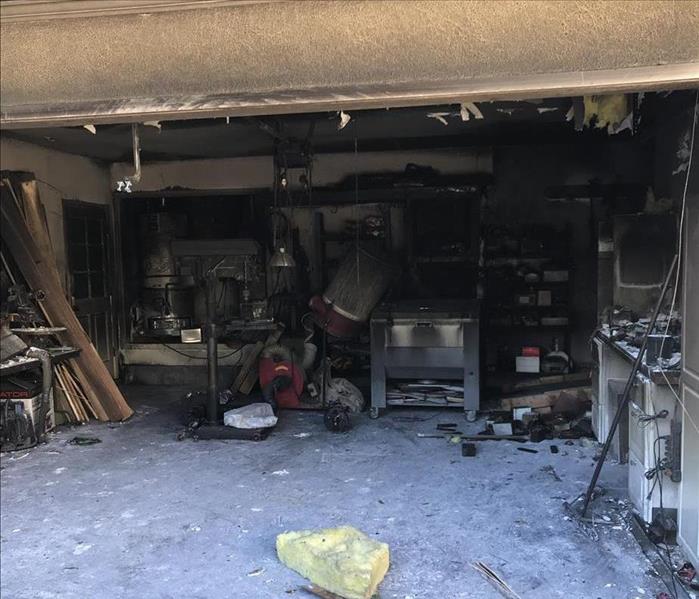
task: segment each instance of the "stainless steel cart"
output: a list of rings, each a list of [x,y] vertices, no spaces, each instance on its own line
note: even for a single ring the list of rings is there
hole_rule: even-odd
[[[382,304],[371,315],[371,418],[378,417],[381,409],[387,408],[386,379],[452,381],[463,382],[463,408],[469,420],[474,419],[479,406],[479,307],[476,301],[434,300],[406,300],[395,303]],[[391,401],[391,405],[397,405],[398,401]],[[404,405],[417,405],[412,401]]]

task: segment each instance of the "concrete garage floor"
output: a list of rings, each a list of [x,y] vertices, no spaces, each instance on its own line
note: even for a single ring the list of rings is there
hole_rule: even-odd
[[[305,581],[275,559],[275,534],[287,530],[351,524],[390,544],[392,566],[380,589],[382,599],[501,598],[470,564],[481,560],[498,572],[523,599],[651,598],[664,588],[622,521],[628,509],[615,501],[624,494],[624,467],[610,465],[603,470],[602,484],[608,493],[595,508],[612,520],[598,526],[599,539],[594,541],[576,522],[568,520],[561,504],[583,492],[591,475],[596,447],[559,445],[560,454],[550,454],[547,442],[533,446],[539,454],[522,453],[510,442],[482,442],[476,458],[461,458],[460,446],[437,439],[419,439],[416,432],[433,433],[436,423],[463,420],[461,430],[477,432],[483,424],[467,425],[456,411],[394,410],[375,422],[363,414],[350,433],[337,435],[325,431],[320,413],[285,412],[273,434],[264,442],[175,440],[179,423],[175,407],[183,393],[181,389],[156,387],[126,387],[126,393],[137,414],[128,422],[120,425],[95,425],[60,429],[46,446],[1,457],[1,596],[9,599],[88,598],[275,598],[308,595],[297,589]],[[102,444],[80,447],[66,444],[75,434],[99,436]]]

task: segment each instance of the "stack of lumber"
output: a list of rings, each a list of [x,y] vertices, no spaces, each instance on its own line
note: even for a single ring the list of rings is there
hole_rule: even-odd
[[[133,413],[76,316],[65,295],[50,240],[44,209],[40,200],[36,181],[25,177],[18,183],[13,179],[3,178],[0,187],[2,194],[0,207],[3,248],[7,249],[23,278],[34,293],[35,298],[49,325],[65,327],[66,331],[56,334],[62,345],[80,348],[80,355],[69,362],[55,367],[55,389],[60,408],[79,422],[86,421],[90,416],[102,421],[123,421]]]

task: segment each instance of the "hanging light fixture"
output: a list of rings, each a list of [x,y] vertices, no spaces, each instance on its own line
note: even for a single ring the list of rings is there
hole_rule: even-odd
[[[281,246],[276,249],[270,260],[270,266],[274,268],[286,268],[295,267],[296,263],[292,255],[287,253],[285,247]]]

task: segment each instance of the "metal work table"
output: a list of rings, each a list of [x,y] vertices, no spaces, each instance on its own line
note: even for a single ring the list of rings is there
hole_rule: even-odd
[[[371,417],[378,417],[379,411],[387,406],[386,383],[387,378],[407,380],[412,379],[427,379],[439,381],[458,381],[459,385],[463,384],[463,408],[468,418],[474,418],[479,407],[479,305],[476,301],[430,300],[406,300],[396,303],[382,304],[371,316]]]
[[[24,356],[18,356],[0,363],[0,376],[7,376],[31,369],[40,366],[40,360],[36,358],[32,358]],[[58,347],[56,348],[47,348],[53,363],[58,363],[79,355],[80,350],[72,347]]]

